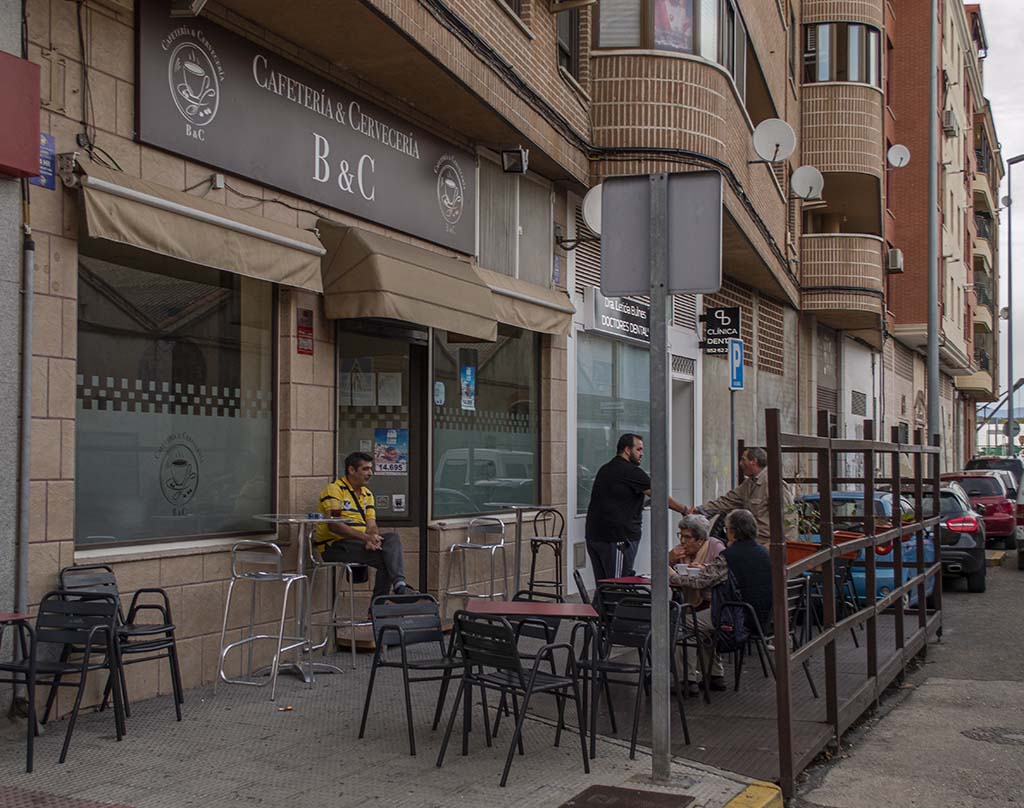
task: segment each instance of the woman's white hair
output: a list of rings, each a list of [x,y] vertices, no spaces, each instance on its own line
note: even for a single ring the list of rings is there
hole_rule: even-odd
[[[707,518],[699,514],[689,514],[680,519],[678,525],[679,529],[688,530],[697,539],[703,540],[707,538],[710,530],[710,523]]]

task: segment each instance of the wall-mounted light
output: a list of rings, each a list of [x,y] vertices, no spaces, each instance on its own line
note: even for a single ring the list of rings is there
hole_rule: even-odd
[[[529,150],[520,146],[512,149],[502,149],[500,153],[501,154],[502,168],[505,173],[520,174],[526,174],[528,169]]]
[[[199,15],[206,4],[207,0],[171,0],[170,17],[195,17]]]

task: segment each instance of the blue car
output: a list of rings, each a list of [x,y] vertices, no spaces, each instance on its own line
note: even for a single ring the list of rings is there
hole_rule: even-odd
[[[844,524],[844,517],[863,517],[865,493],[856,491],[836,491],[832,493],[833,507],[833,522],[836,529],[862,530],[863,526],[858,523]],[[902,540],[902,554],[904,565],[902,584],[916,576],[917,541],[915,536],[908,536]],[[851,574],[858,599],[863,604],[866,599],[866,579],[865,550],[861,549],[852,565]],[[876,519],[892,522],[893,498],[889,492],[879,492],[874,495],[874,512]],[[876,570],[876,598],[882,598],[891,592],[894,587],[894,569],[878,566]],[[802,515],[801,522],[808,521],[815,524],[820,496],[815,494],[800,497],[796,500]],[[935,547],[931,530],[925,534],[925,560],[928,565],[934,564],[936,560]],[[900,498],[901,519],[903,514],[914,514],[915,508],[908,499]],[[894,556],[891,550],[883,555],[876,552],[876,561],[893,563]],[[917,603],[917,588],[908,593],[907,605],[912,606]],[[930,599],[934,588],[935,576],[927,580],[926,595]],[[800,538],[820,543],[820,535],[804,533]]]

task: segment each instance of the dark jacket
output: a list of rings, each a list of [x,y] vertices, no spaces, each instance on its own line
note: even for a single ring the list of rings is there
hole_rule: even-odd
[[[766,632],[770,629],[772,609],[772,590],[771,563],[768,551],[755,540],[733,542],[720,556],[725,558],[729,570],[734,577],[739,588],[742,599],[752,606]]]
[[[609,542],[621,542],[627,540],[640,540],[642,530],[642,516],[645,493],[651,486],[650,476],[641,468],[618,455],[599,469],[595,478],[586,519],[585,536],[588,541]]]

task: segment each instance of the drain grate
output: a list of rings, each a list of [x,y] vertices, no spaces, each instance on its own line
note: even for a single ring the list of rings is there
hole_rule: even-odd
[[[1015,745],[1024,746],[1024,728],[979,728],[962,731],[962,735],[974,740],[1002,745]]]
[[[594,785],[562,804],[561,808],[683,808],[693,802],[694,798],[690,796],[623,788],[614,786]]]

